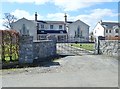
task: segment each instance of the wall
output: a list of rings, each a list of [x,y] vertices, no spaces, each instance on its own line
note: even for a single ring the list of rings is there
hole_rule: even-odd
[[[100,49],[100,53],[104,54],[109,56],[118,57],[118,53],[120,52],[120,48],[119,44],[120,46],[120,42],[117,41],[119,40],[101,40],[99,41],[100,43],[100,47],[99,45]]]
[[[44,61],[43,60],[45,61],[45,58],[56,56],[56,43],[53,41],[49,40],[45,40],[35,41],[33,43],[33,36],[22,36],[20,37],[20,41],[19,45],[20,43],[19,54],[19,63],[34,63],[32,62],[36,59],[40,61]]]
[[[33,63],[33,37],[31,36],[20,36],[19,49],[19,63]]]
[[[34,49],[33,47],[34,54],[32,55],[34,55],[34,59],[38,59],[39,61],[43,61],[44,59],[45,58],[53,56],[57,55],[56,54],[56,43],[54,41],[48,40],[42,40],[40,41],[34,41],[33,44]]]

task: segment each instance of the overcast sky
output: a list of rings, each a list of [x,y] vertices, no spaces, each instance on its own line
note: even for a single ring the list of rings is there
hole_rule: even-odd
[[[2,0],[0,4],[0,13],[3,13],[0,16],[0,29],[5,29],[2,26],[2,18],[4,17],[4,13],[10,13],[12,14],[19,19],[23,17],[27,18],[28,19],[33,20],[34,18],[34,13],[37,12],[38,14],[38,19],[41,20],[45,20],[64,21],[64,13],[67,13],[68,19],[70,21],[75,21],[79,19],[86,23],[90,26],[90,31],[92,30],[97,23],[97,22],[101,20],[106,21],[113,21],[117,22],[118,20],[118,0],[82,0],[84,1],[80,0]]]

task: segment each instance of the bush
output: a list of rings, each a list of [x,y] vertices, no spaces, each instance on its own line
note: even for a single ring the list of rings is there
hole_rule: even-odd
[[[1,44],[0,48],[1,52],[1,55],[0,55],[3,62],[5,61],[9,61],[16,60],[17,57],[18,59],[18,55],[19,51],[18,53],[19,49],[19,33],[13,30],[0,30],[0,46]]]

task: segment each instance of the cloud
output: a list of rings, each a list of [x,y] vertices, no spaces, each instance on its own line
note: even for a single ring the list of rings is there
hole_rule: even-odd
[[[98,4],[95,2],[86,2],[88,1],[81,2],[81,0],[73,0],[75,1],[71,0],[54,0],[54,4],[59,7],[65,11],[72,11],[77,10],[83,8],[89,7],[95,4]]]
[[[65,11],[72,11],[77,10],[83,8],[89,7],[94,5],[99,4],[103,2],[117,2],[120,0],[83,0],[85,1],[77,0],[53,0],[53,1],[55,5],[60,7],[61,8]]]
[[[46,17],[46,19],[56,21],[64,21],[64,13],[54,13],[52,14],[48,14]]]
[[[88,10],[89,14],[82,14],[75,16],[71,16],[73,15],[67,14],[68,19],[67,17],[67,19],[70,21],[75,21],[79,19],[84,22],[88,24],[89,26],[90,24],[90,32],[92,30],[97,23],[97,22],[101,20],[105,21],[106,20],[105,17],[110,18],[108,17],[112,17],[117,18],[118,14],[117,12],[114,12],[114,10],[108,9],[101,9],[97,8],[99,9],[94,9],[90,11],[89,12]],[[57,21],[55,20],[59,21],[62,20],[60,21],[64,21],[64,13],[51,13],[50,15],[50,13],[45,17],[43,18],[46,18],[48,20],[52,20]]]
[[[89,12],[88,10],[89,14],[82,14],[75,16],[71,16],[73,15],[67,14],[67,16],[69,21],[75,21],[79,19],[84,22],[88,24],[88,26],[89,24],[91,28],[89,29],[92,30],[97,23],[98,21],[103,20],[104,22],[104,18],[107,17],[112,17],[117,18],[117,14],[118,15],[116,11],[116,14],[113,10],[109,9],[101,9],[97,8],[99,9],[94,9],[90,11]],[[38,15],[38,19],[41,20],[45,20],[60,21],[64,21],[64,13],[49,13],[49,14],[42,16],[39,14]],[[12,14],[19,19],[24,17],[30,20],[34,20],[34,14],[35,13],[31,14],[28,12],[24,10],[17,9],[14,11],[10,13]]]
[[[10,13],[15,16],[15,17],[19,19],[24,17],[25,18],[30,20],[34,20],[34,14],[35,13],[31,14],[28,12],[24,10],[17,9],[14,11]],[[42,16],[38,14],[38,19],[42,19],[43,17]]]
[[[11,2],[15,3],[13,2],[20,3],[35,3],[36,5],[40,5],[50,2],[48,3],[52,3],[63,10],[64,11],[73,11],[83,8],[89,7],[94,5],[99,4],[103,2],[117,2],[120,0],[83,0],[85,1],[77,0],[3,0],[3,2]]]
[[[51,1],[49,0],[5,0],[1,1],[4,2],[17,3],[34,3],[39,5],[42,4],[46,4],[44,3]]]
[[[86,16],[86,14],[75,16],[71,16],[71,19],[76,20],[80,19],[81,20],[86,23],[90,25],[90,30],[92,30],[97,23],[98,21],[103,20],[104,22],[105,19],[103,18],[108,17],[112,17],[117,18],[118,14],[113,11],[114,10],[108,9],[93,9],[95,10],[91,10],[89,15],[88,13]]]

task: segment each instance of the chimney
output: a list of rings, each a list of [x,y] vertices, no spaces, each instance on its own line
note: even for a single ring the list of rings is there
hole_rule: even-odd
[[[37,12],[35,12],[35,21],[37,21]]]
[[[102,20],[101,19],[99,23],[102,24]]]
[[[67,23],[67,17],[66,12],[64,18],[65,16],[65,23]]]

